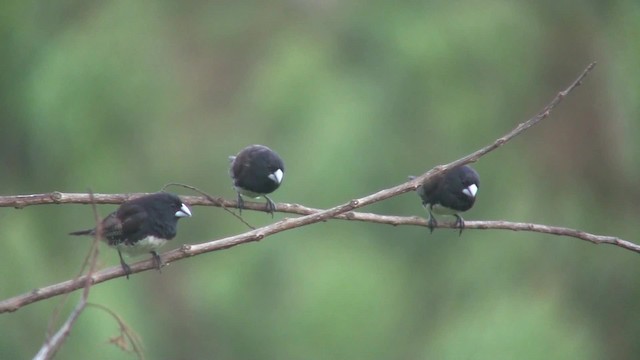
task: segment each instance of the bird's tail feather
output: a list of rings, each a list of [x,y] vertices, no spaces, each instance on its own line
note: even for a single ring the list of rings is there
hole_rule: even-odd
[[[68,235],[73,235],[77,236],[84,235],[94,235],[94,231],[93,229],[89,229],[87,230],[82,230],[68,233],[70,234]]]

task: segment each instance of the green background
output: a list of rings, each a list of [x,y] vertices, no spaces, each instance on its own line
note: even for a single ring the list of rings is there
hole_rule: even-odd
[[[235,196],[227,174],[227,156],[252,143],[271,146],[286,160],[287,174],[273,200],[324,208],[404,182],[406,177],[458,158],[490,142],[540,110],[561,89],[567,86],[592,60],[600,62],[592,75],[546,121],[474,164],[482,179],[477,204],[464,217],[469,220],[510,220],[565,226],[638,241],[640,158],[640,4],[635,0],[599,1],[279,1],[6,1],[0,3],[0,195],[15,195],[55,191],[117,193],[158,191],[167,182],[184,182],[232,200]],[[454,231],[360,223],[330,221],[275,235],[266,240],[177,262],[158,273],[151,271],[92,287],[90,300],[115,310],[142,338],[148,359],[636,359],[640,357],[640,256],[616,247],[533,233],[468,230],[460,238]],[[66,232],[92,226],[93,216],[88,205],[53,205],[0,209],[0,299],[75,276],[90,246],[89,239],[67,237]],[[59,298],[52,298],[0,316],[0,359],[27,359],[38,351]],[[59,359],[135,358],[107,342],[118,333],[118,324],[102,310],[87,308],[58,355]],[[247,228],[219,208],[196,207],[192,218],[181,221],[178,236],[166,249],[242,233]],[[425,216],[416,194],[406,194],[363,209],[384,214]],[[118,264],[116,252],[102,245],[99,268]],[[274,221],[266,214],[247,211],[246,220],[260,226]],[[62,314],[64,319],[80,294],[74,292]],[[102,216],[116,207],[99,206]]]

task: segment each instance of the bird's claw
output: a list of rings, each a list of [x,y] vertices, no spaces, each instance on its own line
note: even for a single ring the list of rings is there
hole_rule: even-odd
[[[161,268],[163,264],[161,257],[155,251],[151,251],[152,258],[156,269],[160,272],[161,272]]]
[[[130,266],[125,262],[119,249],[118,252],[122,269],[124,270],[127,279],[128,281],[129,277],[132,273]]]
[[[431,234],[433,231],[438,225],[438,224],[433,215],[430,211],[429,214],[429,218],[427,222],[427,226],[429,229]]]
[[[239,192],[237,195],[237,205],[239,212],[240,216],[242,212],[242,210],[244,207],[244,201]]]
[[[276,209],[276,205],[275,204],[270,198],[265,195],[266,203],[266,212],[271,214],[272,218],[274,217],[274,213]]]
[[[465,227],[465,224],[463,218],[457,214],[455,214],[456,220],[454,224],[455,228],[458,228],[459,230],[459,235],[460,237]]]

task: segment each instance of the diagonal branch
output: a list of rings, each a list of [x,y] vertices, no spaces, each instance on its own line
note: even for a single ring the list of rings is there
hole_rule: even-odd
[[[520,124],[507,134],[497,139],[491,144],[468,155],[443,166],[436,167],[437,173],[461,165],[477,161],[481,157],[498,148],[549,116],[552,110],[571,92],[577,87],[581,85],[586,76],[591,72],[596,65],[595,61],[588,65],[574,82],[564,90],[559,92],[545,108],[533,117]],[[10,196],[0,196],[0,207],[9,207],[22,208],[30,205],[51,204],[76,203],[89,204],[90,202],[88,194],[52,192],[53,193]],[[219,198],[214,201],[205,197],[190,197],[184,196],[183,199],[192,205],[211,205],[215,206],[237,208],[237,203]],[[96,204],[119,204],[132,198],[144,195],[131,193],[132,194],[116,194],[112,195],[102,194],[94,194]],[[402,187],[403,191],[400,193],[416,189],[427,178],[435,174],[428,172],[396,187]],[[248,209],[259,210],[264,210],[264,205],[259,209],[256,204],[250,205],[246,203]],[[279,207],[277,211],[283,211]]]
[[[163,254],[163,261],[168,262],[175,261],[208,252],[225,249],[241,244],[261,240],[266,237],[280,232],[315,223],[336,217],[356,217],[357,213],[350,213],[356,209],[397,196],[416,189],[425,181],[446,171],[453,167],[476,161],[483,156],[503,145],[535,124],[549,116],[550,112],[572,91],[577,87],[594,67],[596,63],[591,63],[567,89],[558,93],[550,103],[539,113],[525,122],[520,124],[507,134],[485,147],[457,160],[445,165],[435,167],[422,175],[401,184],[345,203],[326,210],[315,211],[309,214],[296,218],[286,218],[270,225],[241,234],[225,238],[192,245],[185,245],[180,248]],[[95,284],[123,276],[124,272],[121,267],[113,267],[73,280],[67,281],[35,290],[27,294],[22,295],[0,302],[0,312],[14,311],[25,305],[61,294],[73,291],[81,287],[86,281]],[[63,193],[52,193],[56,196],[38,195],[24,195],[11,205],[1,205],[7,202],[0,202],[0,206],[12,206],[20,208],[28,205],[46,203],[61,203],[65,201]],[[155,266],[151,260],[137,262],[131,266],[131,271],[135,273],[151,269]],[[118,195],[118,204],[128,199],[130,195]],[[528,223],[520,229],[516,228],[510,230],[524,230],[535,231],[527,228]],[[471,229],[474,222],[465,222],[466,227]],[[609,239],[606,243],[617,243],[613,240]],[[304,207],[299,207],[296,211],[303,211]],[[100,199],[96,195],[96,202],[100,203]],[[630,248],[637,247],[634,243]],[[624,240],[617,239],[618,243]],[[188,197],[183,198],[186,202]],[[252,206],[247,203],[247,207]]]
[[[525,231],[576,238],[595,244],[611,244],[640,254],[640,245],[616,237],[597,235],[578,230],[568,228],[526,223],[499,221],[465,221],[465,229],[500,230]],[[226,249],[246,242],[257,241],[267,236],[299,226],[291,225],[295,220],[286,219],[271,225],[242,234],[198,244],[190,245],[184,245],[180,248],[162,254],[163,261],[166,263],[209,252]],[[0,302],[0,313],[15,311],[28,304],[63,294],[82,288],[87,280],[86,276],[66,281],[35,290]],[[427,227],[427,220],[420,217],[405,217],[380,215],[369,213],[361,213],[349,212],[344,215],[353,220],[397,226],[402,225]],[[126,275],[121,266],[115,266],[94,273],[91,277],[91,283],[96,284]],[[133,273],[156,269],[154,262],[150,259],[129,265]],[[438,222],[437,227],[457,229],[453,223]]]

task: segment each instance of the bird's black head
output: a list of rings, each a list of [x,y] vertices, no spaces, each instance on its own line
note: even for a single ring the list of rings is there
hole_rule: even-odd
[[[477,172],[469,166],[464,165],[452,169],[440,176],[430,179],[420,186],[417,191],[422,200],[424,206],[428,207],[437,213],[448,214],[454,214],[469,210],[474,204],[480,181]]]
[[[231,163],[230,174],[233,180],[234,185],[239,192],[252,197],[268,194],[276,190],[282,182],[285,170],[283,161],[277,153],[265,146],[261,145],[252,145],[245,148],[234,157],[230,157]]]
[[[452,208],[458,211],[466,211],[470,209],[475,202],[477,192],[479,188],[480,182],[478,173],[472,168],[466,165],[455,168],[446,173],[444,177],[444,185],[455,201],[452,201],[457,205]]]
[[[133,238],[141,238],[147,235],[153,235],[161,238],[172,239],[177,234],[177,222],[181,217],[191,217],[191,211],[176,194],[160,192],[134,199],[123,204],[117,211],[117,217],[123,220],[123,228],[127,228],[126,224],[129,222],[136,224]],[[138,221],[134,221],[135,217],[144,216],[144,220]]]
[[[150,213],[162,217],[166,219],[175,218],[176,220],[183,217],[191,217],[191,211],[182,201],[177,195],[163,192],[152,194],[132,200],[131,203],[134,203],[146,209]]]

